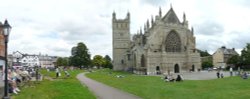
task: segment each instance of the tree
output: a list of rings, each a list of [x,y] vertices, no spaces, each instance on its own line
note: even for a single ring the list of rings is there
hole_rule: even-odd
[[[202,69],[208,68],[212,68],[213,66],[212,61],[205,61],[203,62],[202,63]]]
[[[111,58],[107,55],[105,55],[104,59],[105,61],[104,68],[108,68],[112,69],[113,67],[111,60]]]
[[[72,56],[70,58],[70,64],[74,66],[77,66],[81,68],[81,66],[89,66],[91,62],[90,56],[91,58],[91,56],[88,50],[88,49],[84,43],[81,42],[76,45],[78,46],[72,47],[71,52]]]
[[[246,47],[241,51],[240,64],[245,66],[242,68],[250,68],[250,43],[247,43]]]
[[[59,57],[56,62],[57,66],[62,66],[63,62],[63,58],[61,57]]]
[[[64,57],[63,60],[62,65],[64,66],[68,66],[69,65],[69,61],[68,57]]]
[[[232,57],[228,59],[227,64],[231,64],[236,66],[237,65],[239,64],[240,60],[240,56],[239,55],[236,55],[232,56]]]
[[[92,62],[93,64],[93,65],[97,66],[98,70],[100,67],[101,65],[102,67],[105,63],[105,62],[104,58],[100,55],[95,55]]]
[[[198,50],[199,53],[200,51],[200,56],[203,57],[208,56],[212,56],[206,51],[208,50],[202,51],[203,50]]]
[[[57,66],[68,66],[69,65],[68,62],[68,58],[67,57],[61,58],[63,57],[59,57],[56,62]]]

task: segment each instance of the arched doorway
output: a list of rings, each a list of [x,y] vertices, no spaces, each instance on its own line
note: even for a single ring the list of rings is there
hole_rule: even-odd
[[[195,65],[192,65],[192,71],[195,71]]]
[[[175,73],[179,73],[180,72],[179,67],[179,66],[180,65],[176,64],[175,63],[174,70]]]
[[[157,76],[158,74],[162,74],[160,72],[160,67],[158,66],[156,66],[156,72]]]

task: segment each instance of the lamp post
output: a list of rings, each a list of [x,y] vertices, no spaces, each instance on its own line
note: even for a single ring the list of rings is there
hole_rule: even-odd
[[[5,40],[5,71],[4,69],[5,73],[4,88],[4,94],[3,99],[10,99],[9,95],[7,94],[9,93],[8,90],[9,92],[8,87],[8,66],[7,61],[8,63],[7,56],[7,51],[8,45],[7,47],[8,43],[8,37],[11,30],[11,26],[9,24],[7,20],[6,19],[3,25],[2,24],[4,38]]]

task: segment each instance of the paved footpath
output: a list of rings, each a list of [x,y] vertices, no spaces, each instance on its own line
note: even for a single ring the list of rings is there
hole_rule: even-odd
[[[106,85],[98,82],[89,78],[86,77],[84,73],[80,73],[82,74],[78,74],[77,77],[81,82],[85,84],[88,88],[90,90],[96,95],[98,99],[142,99],[137,96],[133,95],[129,93],[127,93],[112,87]]]

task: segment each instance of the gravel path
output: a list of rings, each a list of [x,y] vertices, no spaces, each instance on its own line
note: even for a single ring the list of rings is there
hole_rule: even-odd
[[[96,95],[98,99],[142,99],[137,96],[133,95],[129,93],[127,93],[112,87],[106,85],[98,82],[94,80],[87,78],[84,73],[82,73],[77,75],[77,79],[78,79],[88,87],[89,89],[90,90]]]
[[[188,80],[204,80],[217,79],[216,73],[218,73],[216,71],[212,71],[210,72],[206,71],[202,71],[200,72],[191,72],[193,73],[188,72],[180,73],[184,78],[185,81],[185,79]],[[230,73],[225,71],[219,73],[223,73],[223,76],[226,77],[230,76]],[[177,75],[176,73],[175,75]],[[235,77],[235,74],[234,75]]]

